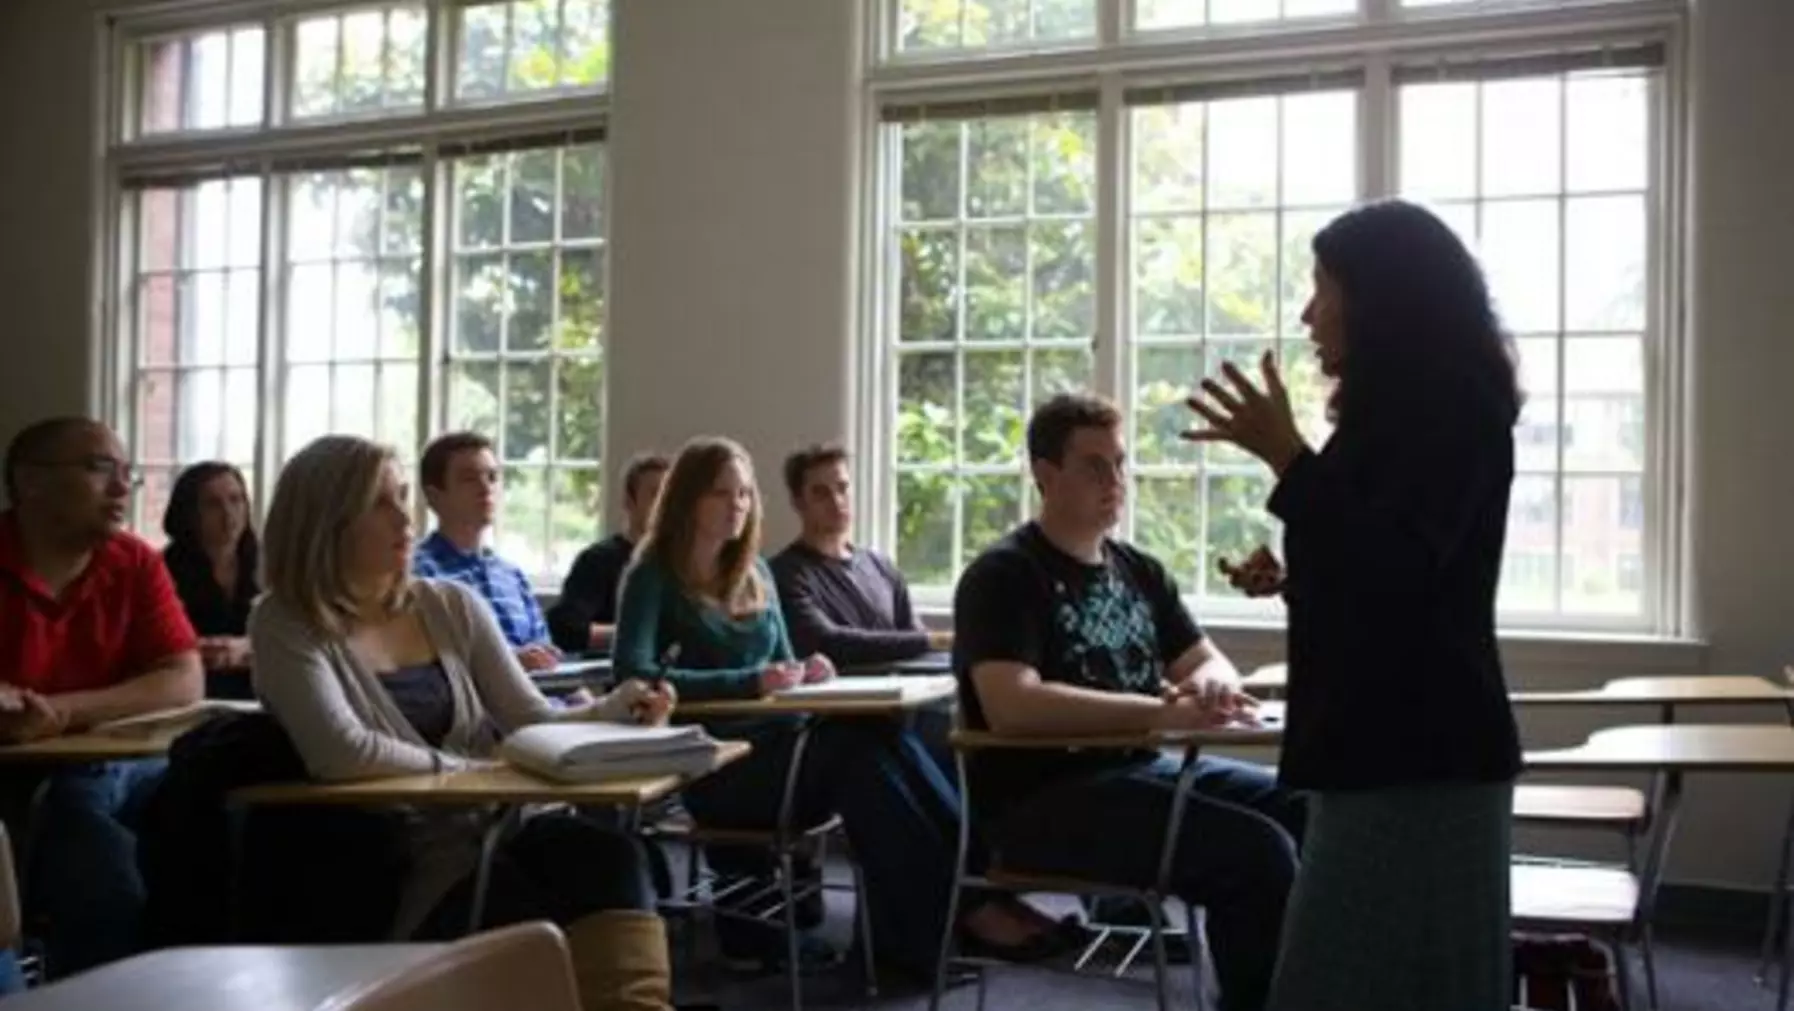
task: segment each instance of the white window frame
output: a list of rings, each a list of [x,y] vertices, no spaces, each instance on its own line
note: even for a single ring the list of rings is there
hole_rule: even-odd
[[[883,550],[895,549],[896,472],[892,426],[899,406],[894,353],[900,264],[889,254],[902,145],[890,141],[880,111],[886,107],[1057,90],[1098,91],[1095,391],[1114,398],[1131,418],[1130,361],[1121,336],[1129,332],[1131,290],[1123,229],[1129,210],[1126,87],[1137,82],[1266,78],[1342,66],[1364,71],[1358,118],[1361,198],[1396,195],[1399,111],[1392,69],[1399,62],[1658,43],[1666,51],[1653,111],[1647,269],[1651,280],[1645,332],[1644,581],[1640,612],[1630,616],[1549,615],[1503,616],[1502,632],[1682,638],[1692,634],[1684,481],[1687,447],[1684,209],[1687,121],[1685,0],[1486,0],[1463,6],[1404,9],[1398,0],[1359,0],[1358,14],[1251,25],[1155,30],[1133,29],[1136,0],[1098,0],[1098,37],[1075,44],[1013,45],[954,52],[901,53],[896,49],[900,0],[879,0],[864,40],[869,69],[862,96],[861,285],[857,317],[862,344],[856,362],[855,472],[869,522],[861,537]],[[1204,619],[1218,627],[1281,626],[1281,604],[1202,600]],[[951,603],[951,587],[917,587],[919,606],[938,611]]]
[[[396,112],[290,118],[285,88],[295,70],[294,27],[301,18],[400,5],[402,0],[175,0],[100,12],[95,23],[97,151],[93,181],[96,314],[89,345],[96,365],[89,401],[96,416],[111,419],[127,446],[135,446],[137,343],[132,286],[135,282],[133,203],[143,180],[255,176],[262,182],[258,386],[253,493],[258,509],[266,509],[279,470],[286,372],[290,369],[283,352],[289,178],[313,161],[328,166],[372,152],[404,152],[421,167],[425,186],[420,277],[417,418],[418,445],[399,449],[414,460],[448,418],[447,373],[452,283],[453,160],[458,153],[527,138],[544,147],[604,143],[610,116],[609,81],[590,87],[556,86],[496,100],[457,102],[454,97],[462,0],[416,0],[425,13],[424,93],[421,108]],[[135,134],[142,79],[138,56],[144,40],[251,25],[262,27],[266,41],[260,126]],[[413,508],[421,529],[428,516],[421,495],[413,495]],[[530,573],[539,583],[557,585],[564,572]],[[608,206],[608,171],[601,202]],[[600,396],[601,418],[609,399]]]

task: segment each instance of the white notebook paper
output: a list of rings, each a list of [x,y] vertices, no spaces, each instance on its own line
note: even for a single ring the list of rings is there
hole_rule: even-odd
[[[914,691],[927,685],[935,679],[894,675],[890,676],[867,676],[839,677],[823,682],[799,685],[777,691],[774,696],[779,699],[792,700],[846,702],[893,702],[903,700],[906,689]]]
[[[700,726],[647,727],[597,722],[540,723],[512,733],[500,746],[499,755],[510,764],[552,779],[568,782],[599,782],[613,779],[666,774],[695,775],[712,769],[719,746]]]

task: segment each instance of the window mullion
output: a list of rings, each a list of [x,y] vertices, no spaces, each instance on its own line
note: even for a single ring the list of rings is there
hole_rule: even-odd
[[[1125,249],[1127,227],[1129,143],[1122,83],[1118,75],[1108,75],[1102,82],[1097,120],[1096,197],[1095,332],[1093,336],[1093,375],[1095,390],[1122,405],[1124,411],[1132,411],[1127,350],[1129,296]]]
[[[254,453],[258,500],[265,508],[271,501],[285,433],[286,410],[274,408],[285,403],[287,378],[285,347],[290,336],[283,326],[287,272],[282,257],[288,205],[285,180],[266,168],[261,175],[261,273],[257,372],[259,404]]]
[[[1398,91],[1393,83],[1390,62],[1381,54],[1371,57],[1366,63],[1364,84],[1359,96],[1359,127],[1358,136],[1360,168],[1359,198],[1374,199],[1395,196],[1399,184],[1397,168],[1399,164],[1399,130]]]
[[[424,189],[420,224],[421,258],[418,281],[419,298],[416,427],[418,443],[410,448],[414,458],[421,459],[423,445],[446,418],[445,404],[447,384],[443,378],[445,355],[438,348],[447,348],[445,297],[448,272],[454,259],[449,254],[450,217],[447,213],[450,171],[433,148],[425,150],[422,175]],[[422,527],[424,506],[420,496],[415,496],[412,505],[415,521]]]
[[[433,113],[448,104],[447,97],[452,92],[453,78],[453,55],[456,51],[459,28],[458,19],[455,15],[457,8],[448,0],[428,0],[426,11],[423,108],[426,114]]]

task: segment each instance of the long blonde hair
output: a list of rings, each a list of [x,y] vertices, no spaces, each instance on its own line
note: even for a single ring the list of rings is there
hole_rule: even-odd
[[[674,460],[659,494],[647,532],[635,555],[636,559],[652,559],[670,573],[687,592],[714,598],[730,613],[737,616],[764,610],[769,596],[757,570],[761,536],[762,506],[750,456],[738,443],[722,437],[699,437],[687,443]],[[714,581],[701,580],[694,571],[691,558],[697,532],[697,512],[700,502],[712,490],[723,470],[731,461],[738,463],[748,476],[752,492],[750,509],[741,535],[723,545]]]
[[[377,504],[383,472],[398,459],[392,449],[358,437],[335,435],[315,439],[287,462],[280,473],[264,526],[262,560],[264,588],[319,629],[333,635],[346,635],[360,612],[346,577],[343,543],[351,525]],[[409,599],[410,577],[400,576],[383,601],[389,612],[399,610]]]

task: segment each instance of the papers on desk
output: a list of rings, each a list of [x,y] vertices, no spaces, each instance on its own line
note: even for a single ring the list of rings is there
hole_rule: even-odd
[[[179,733],[205,722],[215,716],[231,713],[256,713],[262,711],[259,702],[248,700],[203,699],[189,705],[150,712],[94,725],[90,732],[97,735],[127,737],[152,735],[163,732]]]
[[[808,685],[795,685],[772,693],[774,698],[807,703],[901,703],[905,692],[928,692],[944,681],[953,682],[952,674],[934,674],[930,676],[905,676],[901,674],[888,674],[888,676],[866,676],[862,678],[837,678]]]
[[[599,722],[540,723],[515,732],[500,745],[499,756],[518,768],[561,782],[584,783],[658,775],[699,775],[714,768],[719,746],[700,726],[648,727]]]

